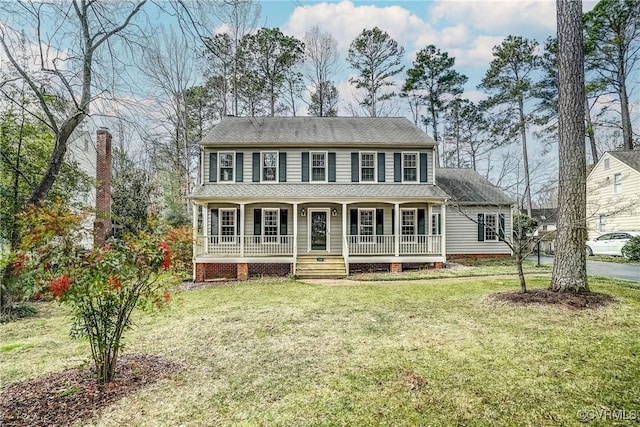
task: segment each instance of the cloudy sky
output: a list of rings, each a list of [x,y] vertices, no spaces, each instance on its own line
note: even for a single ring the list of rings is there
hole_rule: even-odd
[[[516,0],[494,1],[477,0],[393,1],[263,1],[260,26],[279,27],[286,33],[301,39],[314,24],[322,30],[330,32],[338,41],[338,46],[344,66],[342,76],[344,80],[355,71],[349,69],[345,60],[349,44],[365,28],[378,27],[388,32],[405,50],[406,67],[410,66],[415,57],[416,52],[428,45],[432,44],[456,58],[456,69],[469,77],[465,95],[474,100],[482,98],[483,94],[476,89],[492,58],[492,48],[510,34],[535,39],[542,43],[556,32],[555,0]],[[344,82],[338,85],[344,100],[349,98],[349,85]],[[584,2],[585,11],[590,10],[595,2]]]

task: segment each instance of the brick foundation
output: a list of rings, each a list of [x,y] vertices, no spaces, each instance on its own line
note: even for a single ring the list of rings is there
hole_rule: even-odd
[[[197,263],[195,270],[195,282],[201,282],[207,280],[227,278],[228,279],[237,279],[243,281],[252,276],[263,275],[286,276],[291,274],[292,264],[286,263]]]
[[[206,280],[221,278],[236,278],[237,274],[237,268],[235,263],[228,263],[220,264],[206,263],[208,264],[196,263],[196,273],[195,282],[202,282]]]
[[[380,272],[388,272],[390,268],[389,263],[351,263],[349,266],[349,274],[359,273]]]
[[[434,262],[433,264],[433,268],[436,269],[440,269],[444,268],[444,263],[440,262]]]
[[[402,267],[403,267],[402,263],[391,263],[390,266],[390,271],[393,273],[401,273],[403,269]]]
[[[249,276],[260,275],[265,275],[286,276],[292,273],[292,264],[284,263],[253,263],[249,265]]]
[[[447,254],[447,260],[451,261],[466,260],[474,260],[491,259],[510,258],[512,254],[508,253],[504,253],[500,254]]]

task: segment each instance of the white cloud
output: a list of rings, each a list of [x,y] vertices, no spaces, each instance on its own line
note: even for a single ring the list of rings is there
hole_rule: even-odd
[[[321,30],[330,32],[338,42],[338,49],[345,55],[351,42],[364,29],[376,26],[385,31],[402,46],[406,47],[417,39],[435,36],[435,32],[429,23],[424,21],[404,8],[395,5],[382,7],[371,5],[356,6],[351,1],[345,1],[338,3],[322,3],[297,7],[291,15],[283,30],[286,34],[292,35],[300,39],[304,38],[304,34],[313,26],[317,25]]]

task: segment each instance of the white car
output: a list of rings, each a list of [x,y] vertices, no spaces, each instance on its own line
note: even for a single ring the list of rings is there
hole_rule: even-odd
[[[586,242],[586,252],[587,256],[598,255],[609,255],[622,256],[621,250],[632,237],[640,236],[640,232],[636,231],[618,231],[616,232],[607,233]]]

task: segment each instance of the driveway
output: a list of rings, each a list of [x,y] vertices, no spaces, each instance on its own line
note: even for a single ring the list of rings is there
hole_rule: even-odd
[[[615,263],[611,262],[591,261],[587,259],[587,274],[592,275],[640,282],[640,265]],[[555,258],[547,257],[541,257],[541,263],[552,264]],[[529,260],[537,261],[537,256],[530,256]]]

